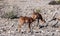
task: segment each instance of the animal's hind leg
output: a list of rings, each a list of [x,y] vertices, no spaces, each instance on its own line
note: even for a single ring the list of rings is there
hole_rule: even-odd
[[[18,32],[22,31],[21,30],[21,26],[23,26],[18,24]]]

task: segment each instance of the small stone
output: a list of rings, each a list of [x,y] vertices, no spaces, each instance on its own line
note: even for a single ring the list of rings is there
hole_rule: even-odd
[[[11,32],[12,31],[8,31],[9,35]]]

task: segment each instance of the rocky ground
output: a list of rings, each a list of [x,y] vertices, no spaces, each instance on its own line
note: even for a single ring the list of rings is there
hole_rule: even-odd
[[[54,1],[52,0],[0,0],[0,36],[60,36],[60,5],[50,5],[48,4],[50,1]],[[35,8],[39,8],[41,10],[40,14],[42,15],[43,19],[45,19],[46,23],[42,24],[40,21],[39,26],[40,30],[39,28],[38,30],[33,28],[32,31],[33,32],[27,33],[26,31],[28,27],[28,25],[23,25],[22,29],[21,27],[21,32],[20,34],[17,30],[18,23],[18,19],[11,19],[1,18],[1,17],[4,13],[12,11],[16,14],[17,14],[18,17],[22,15],[22,16],[26,16],[30,17],[33,12],[33,11],[31,10]],[[31,27],[36,27],[34,25],[37,24],[37,21],[35,21],[31,24],[34,26]],[[57,19],[54,19],[55,18]]]

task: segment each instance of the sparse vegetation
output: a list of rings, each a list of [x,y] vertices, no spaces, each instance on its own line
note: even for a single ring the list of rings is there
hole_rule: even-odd
[[[39,12],[37,13],[41,12],[41,9],[40,8],[36,8],[35,11],[35,12]]]
[[[4,1],[2,0],[0,0],[0,1]]]
[[[40,9],[36,9],[36,12],[40,12]]]
[[[56,3],[56,1],[53,1],[49,2],[49,5],[55,5]]]
[[[53,1],[49,2],[49,5],[59,5],[60,4],[60,0],[56,1]]]
[[[60,0],[58,2],[60,5]]]
[[[10,12],[8,12],[1,16],[3,18],[8,18],[13,19],[17,17],[17,14],[13,14],[15,13],[12,11]]]

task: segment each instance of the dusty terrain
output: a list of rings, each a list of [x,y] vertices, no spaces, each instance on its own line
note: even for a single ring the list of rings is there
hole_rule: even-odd
[[[60,5],[49,5],[48,3],[53,0],[0,0],[0,36],[60,36]],[[1,18],[1,15],[5,14],[4,13],[12,11],[16,14],[17,14],[18,17],[22,15],[22,16],[26,16],[30,17],[33,12],[33,11],[31,10],[35,8],[40,8],[41,10],[40,14],[41,14],[43,18],[46,22],[47,23],[42,24],[41,21],[39,25],[41,26],[45,26],[45,27],[40,27],[40,29],[39,30],[35,29],[32,29],[33,31],[29,33],[25,32],[26,31],[28,27],[27,26],[29,25],[24,25],[21,30],[23,30],[21,32],[23,31],[24,33],[20,33],[17,31],[18,19],[11,19]],[[38,23],[36,22],[38,21],[35,21],[31,24],[33,25]],[[58,18],[56,19],[53,18]],[[46,26],[47,25],[47,28]],[[32,26],[32,27],[33,27],[34,26]]]

